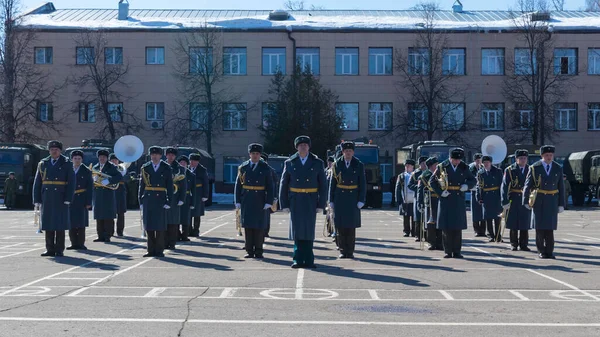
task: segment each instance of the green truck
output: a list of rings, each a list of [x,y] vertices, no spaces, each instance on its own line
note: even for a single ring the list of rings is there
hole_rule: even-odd
[[[600,178],[600,150],[591,150],[589,151],[576,152],[568,155],[563,164],[564,172],[571,186],[572,194],[573,206],[583,206],[587,195],[590,200],[594,197],[599,198]]]
[[[443,141],[424,141],[408,145],[396,150],[396,166],[401,170],[395,173],[400,173],[404,171],[404,164],[407,159],[411,159],[418,160],[421,156],[432,157],[436,157],[441,162],[449,158],[450,150],[457,146],[448,144]]]
[[[5,195],[4,188],[5,181],[8,177],[10,172],[14,172],[18,183],[16,198],[16,208],[26,209],[32,207],[33,203],[32,198],[33,184],[37,170],[38,162],[49,155],[47,148],[43,145],[27,144],[0,143],[0,204],[4,204]]]

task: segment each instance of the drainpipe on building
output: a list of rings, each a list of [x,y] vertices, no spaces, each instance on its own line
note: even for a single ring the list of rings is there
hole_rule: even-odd
[[[286,30],[287,28],[288,39],[292,41],[293,55],[293,67],[292,74],[293,82],[294,102],[294,106],[297,101],[297,95],[296,70],[296,42],[295,38],[292,37],[292,27],[287,25]]]

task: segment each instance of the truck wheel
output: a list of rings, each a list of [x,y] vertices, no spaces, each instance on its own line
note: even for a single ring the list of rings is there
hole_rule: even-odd
[[[574,184],[572,188],[572,193],[573,205],[576,206],[583,206],[585,199],[586,194],[585,193],[586,191],[583,184]]]
[[[371,202],[371,207],[375,209],[379,209],[382,208],[383,202],[383,193],[381,192],[373,192]]]

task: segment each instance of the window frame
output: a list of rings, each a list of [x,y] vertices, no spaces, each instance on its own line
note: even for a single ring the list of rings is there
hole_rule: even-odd
[[[380,170],[383,183],[385,184],[389,183],[390,180],[393,175],[394,177],[394,168],[392,163],[381,162],[381,156],[380,158]],[[389,176],[385,177],[387,176],[385,174],[388,169],[389,171]],[[384,167],[388,167],[385,170]]]
[[[408,49],[408,54],[407,71],[409,75],[416,76],[426,76],[430,74],[431,68],[431,52],[430,48],[410,47]],[[425,51],[425,53],[421,52],[415,52],[418,51]],[[415,71],[419,68],[419,71]]]
[[[496,102],[497,103],[482,103],[481,116],[481,131],[505,131],[505,104]],[[496,126],[495,128],[490,128],[489,123],[490,119],[489,118],[489,113],[493,113],[495,118],[494,118]],[[495,109],[485,108],[485,106],[490,106],[492,105],[496,105]],[[483,118],[486,113],[488,114],[486,119]],[[487,125],[484,124],[484,119],[487,120]],[[500,125],[500,127],[497,126]]]
[[[282,75],[286,75],[287,71],[287,47],[262,47],[261,52],[261,64],[262,70],[261,72],[262,76],[274,76],[280,71]],[[272,57],[277,55],[278,59],[278,64],[279,68],[276,72],[271,72],[272,68],[271,60],[272,62]],[[267,74],[265,71],[265,56],[269,56],[269,71]],[[279,50],[283,49],[283,54],[275,53],[264,53],[268,50],[273,50],[278,48]],[[281,67],[281,63],[279,57],[283,57],[283,67]]]
[[[208,104],[204,102],[190,102],[189,105],[190,127],[190,131],[206,131],[207,129],[207,122],[206,120],[208,112],[209,109],[207,108]],[[192,114],[196,111],[194,109],[197,105],[199,110],[198,112],[201,114],[204,110],[204,122],[199,122],[194,119],[194,115]],[[196,123],[198,126],[197,128],[193,128]],[[202,110],[203,106],[205,108]],[[200,120],[202,116],[200,115],[200,116]]]
[[[238,157],[223,157],[223,183],[225,184],[232,185],[236,183],[237,178],[237,174],[238,168],[242,163]],[[227,168],[229,168],[229,175],[232,179],[230,181],[226,180],[227,174],[225,174]]]
[[[147,102],[146,105],[146,121],[164,121],[165,119],[165,103],[163,102]],[[148,110],[151,105],[154,105],[154,118],[149,118],[148,111]],[[155,117],[158,115],[158,107],[159,107],[162,106],[162,118]]]
[[[360,76],[360,47],[335,47],[335,76]],[[349,64],[350,73],[345,73],[344,70],[345,58],[347,55],[350,59]],[[338,56],[342,57],[341,58],[341,73],[338,73],[337,69],[338,61]],[[356,59],[356,72],[354,73],[352,72],[353,68],[353,57],[357,58]],[[343,52],[347,50],[356,51],[356,54],[348,53]]]
[[[520,76],[529,76],[537,74],[537,51],[533,49],[533,55],[530,55],[531,49],[526,48],[514,47],[514,66],[515,64],[514,74]],[[527,56],[527,72],[521,72],[521,70],[517,71],[521,67],[517,67],[517,51],[526,51],[527,55],[523,56],[519,56],[520,59]],[[532,58],[533,60],[533,69],[530,68],[529,60]]]
[[[337,102],[335,103],[336,113],[339,113],[338,106],[341,107],[345,105],[355,105],[356,107],[356,128],[354,129],[345,128],[343,127],[344,132],[348,131],[349,132],[353,132],[360,131],[360,103],[358,102]],[[344,113],[342,117],[343,117],[344,124],[348,125],[345,123],[346,117],[345,111],[343,109],[340,111]]]
[[[93,102],[83,102],[83,101],[78,104],[79,123],[95,123],[96,121],[96,104]],[[91,120],[90,115],[90,105],[94,106],[93,107],[93,120]],[[87,116],[87,120],[82,120],[82,106],[84,110],[84,112]]]
[[[108,102],[106,107],[107,111],[109,114],[113,123],[122,123],[124,119],[123,113],[124,111],[124,107],[123,102]],[[115,105],[120,106],[121,110],[122,111],[119,111],[118,110],[120,119],[118,120],[117,120],[114,118],[110,108],[111,105]]]
[[[248,76],[248,71],[247,67],[248,59],[247,47],[223,47],[223,76]],[[231,55],[238,55],[238,62],[237,60],[238,67],[238,72],[236,73],[226,71],[227,68],[232,69],[233,64]],[[230,51],[235,49],[243,49],[244,53],[243,54],[235,52],[234,54]],[[242,67],[244,69],[243,74],[241,71]],[[229,55],[229,61],[226,60]],[[241,55],[243,55],[243,63],[242,59]]]
[[[481,75],[484,76],[504,76],[506,72],[506,52],[505,48],[481,48]],[[501,64],[502,66],[501,73],[484,73],[484,59],[488,59],[487,63],[488,69],[489,71],[490,63],[490,59],[501,59]],[[487,50],[492,50],[501,51],[503,55],[499,56],[497,55],[489,56],[484,56],[484,51],[486,51]]]
[[[388,131],[393,129],[393,102],[369,102],[368,109],[368,131]],[[390,108],[389,113],[389,128],[386,128],[385,125],[387,120],[384,113],[383,117],[383,128],[377,128],[377,122],[379,119],[377,114],[389,112],[381,109],[384,105],[389,105]],[[371,127],[371,123],[370,122],[372,113],[375,113],[375,119],[374,121],[375,127]],[[375,104],[379,105],[380,110],[373,110],[371,106]]]
[[[166,63],[166,50],[164,46],[146,46],[145,49],[145,64],[148,65],[165,65]],[[156,51],[161,50],[162,50],[162,63],[149,63],[149,55],[148,53],[150,49],[155,49],[155,56],[158,61],[158,56],[156,52]]]
[[[123,47],[105,47],[104,50],[104,60],[106,65],[123,65]],[[108,50],[112,50],[112,57],[113,63],[109,62],[109,57],[108,59],[107,54]],[[116,55],[117,55],[116,51],[120,51],[120,63],[114,61],[118,60],[117,59]]]
[[[301,72],[303,72],[306,70],[306,66],[304,56],[310,56],[310,69],[312,74],[316,76],[320,76],[320,47],[296,47],[296,58],[295,62],[300,64]],[[301,53],[300,50],[316,50],[317,52],[316,54],[312,53]],[[316,72],[314,65],[314,59],[315,55],[317,59],[317,63]],[[299,59],[302,55],[302,60]]]
[[[94,64],[95,60],[95,48],[93,47],[85,47],[81,46],[83,47],[76,47],[76,65],[87,65]],[[79,53],[81,49],[83,51],[87,50],[91,50],[91,60],[87,60],[91,62],[88,62],[80,63],[79,57]],[[83,54],[83,57],[86,58],[86,56],[87,55]]]
[[[234,102],[230,103],[223,103],[223,131],[247,131],[247,111],[248,113],[247,107],[247,103]],[[241,111],[236,109],[235,112],[242,113],[240,120],[243,120],[243,125],[238,128],[234,128],[230,114],[232,110],[226,108],[229,106],[236,106],[239,105],[243,105],[245,110]],[[226,125],[225,119],[227,119],[229,127],[224,126]]]
[[[556,103],[553,108],[554,118],[554,125],[555,131],[560,132],[574,132],[578,131],[578,103]],[[564,112],[573,113],[574,120],[574,124],[573,128],[566,129],[559,126],[562,124],[562,113]],[[575,108],[567,108],[563,107],[558,109],[557,106],[565,106],[567,105],[573,105]],[[567,121],[571,120],[567,117]],[[557,116],[557,112],[560,114]]]
[[[446,76],[467,76],[466,67],[466,48],[446,48],[442,50],[442,74]],[[460,68],[460,59],[462,56],[462,73],[454,72],[450,69],[446,69],[446,64],[449,68],[451,64],[450,60],[446,60],[447,56],[448,58],[456,58],[456,67]],[[460,54],[451,53],[450,51],[462,51],[462,55]]]
[[[53,47],[34,47],[34,54],[33,56],[34,60],[34,64],[42,65],[45,64],[53,64]],[[39,50],[43,50],[44,54],[44,62],[42,63],[36,62],[38,61],[37,57],[37,53]],[[50,60],[51,61],[47,62],[48,56],[47,50],[50,50]]]
[[[529,108],[520,108],[516,110],[519,114],[519,127],[518,129],[522,131],[529,131],[533,129],[533,116],[532,116],[534,112],[533,109]],[[523,116],[526,112],[528,116],[527,121],[528,119],[527,127],[523,127],[524,123],[523,122]]]
[[[54,120],[53,117],[53,102],[40,102],[38,101],[36,105],[36,116],[38,121],[46,123],[47,122],[51,122]],[[42,118],[42,106],[46,106],[45,115],[46,113],[45,118],[46,119]]]
[[[596,76],[600,75],[600,48],[596,48],[590,47],[588,49],[588,62],[587,66],[588,70],[587,69],[587,74],[592,76]],[[592,56],[594,57],[593,61],[595,68],[593,69],[597,69],[597,72],[591,72],[591,64],[590,59]],[[594,53],[594,55],[591,55],[591,53]]]
[[[213,47],[200,47],[190,46],[188,50],[189,60],[189,66],[188,70],[189,74],[204,75],[204,67],[204,63],[201,57],[208,57],[208,69],[210,73],[207,75],[211,75],[214,71],[214,58],[213,54],[214,52]],[[199,51],[196,53],[193,51]],[[197,71],[193,70],[197,69]]]
[[[588,103],[588,131],[600,131],[600,103],[593,102],[589,102],[591,103]],[[598,127],[593,129],[592,124],[598,125]],[[592,105],[597,105],[597,108],[592,108]],[[592,118],[592,114],[594,115]]]
[[[464,102],[462,103],[449,102],[446,102],[442,103],[442,130],[445,131],[459,131],[464,129],[465,127],[466,108],[466,104]],[[448,123],[446,120],[447,116],[450,111],[454,111],[458,106],[462,107],[462,123],[460,126],[452,128],[447,127]],[[445,105],[452,105],[456,107],[452,109],[447,111],[444,108]],[[456,114],[453,115],[456,117]]]
[[[261,107],[261,124],[264,129],[268,129],[268,124],[266,120],[267,113],[265,113],[267,109],[268,114],[269,113],[277,113],[276,109],[273,109],[273,111],[268,111],[269,109],[267,108],[271,105],[275,105],[278,103],[274,102],[262,102]]]
[[[415,102],[409,102],[407,108],[409,116],[409,131],[428,131],[428,125],[429,111],[425,105],[426,104]],[[416,114],[420,114],[421,124],[420,128],[417,124]],[[419,105],[422,109],[416,109]]]
[[[574,76],[578,75],[578,65],[579,57],[578,48],[554,48],[553,54],[553,58],[554,74],[564,76]],[[572,51],[576,52],[574,56],[557,56],[557,51]],[[565,74],[562,73],[562,61],[563,57],[568,59],[567,69],[567,73]],[[574,65],[574,71],[575,72],[571,73],[571,58],[575,58]],[[558,66],[556,64],[557,60],[560,60]]]
[[[368,76],[393,76],[393,47],[369,47],[368,52]],[[378,67],[377,67],[379,56],[383,56],[383,73],[378,73],[377,71]],[[374,74],[371,70],[371,59],[373,55],[375,57],[375,61]],[[371,53],[376,50],[389,50],[389,55],[386,53]],[[389,73],[387,73],[385,65],[386,65],[387,56],[389,56],[389,63],[390,61],[389,69]]]

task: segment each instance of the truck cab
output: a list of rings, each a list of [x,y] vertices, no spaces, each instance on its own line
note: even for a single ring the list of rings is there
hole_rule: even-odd
[[[436,157],[441,162],[449,158],[450,150],[456,146],[448,144],[443,141],[424,141],[402,147],[402,148],[396,150],[396,164],[400,169],[399,173],[404,171],[404,164],[407,159],[411,159],[418,160],[419,157]]]
[[[8,177],[10,172],[15,172],[15,177],[18,181],[18,185],[16,203],[16,208],[31,208],[33,203],[32,200],[33,184],[37,170],[37,166],[40,160],[48,156],[49,152],[45,146],[32,144],[18,144],[0,143],[0,204],[4,203],[5,196],[4,187],[5,181]]]
[[[82,141],[82,145],[78,147],[70,147],[65,150],[64,155],[70,157],[71,152],[78,150],[82,151],[84,155],[83,160],[83,164],[87,166],[94,165],[98,163],[97,152],[99,150],[108,150],[110,154],[113,152],[114,144],[113,143],[98,139],[87,139]]]

